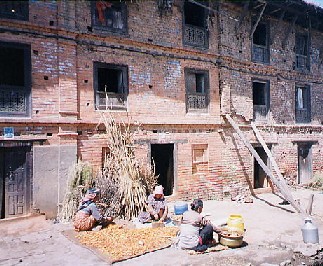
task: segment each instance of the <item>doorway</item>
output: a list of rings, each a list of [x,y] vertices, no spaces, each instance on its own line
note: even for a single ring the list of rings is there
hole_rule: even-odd
[[[308,182],[312,177],[312,144],[310,143],[301,143],[303,144],[298,144],[298,184],[303,184]]]
[[[0,219],[21,216],[30,212],[31,196],[31,147],[14,147],[12,148],[0,148]]]
[[[174,185],[174,144],[151,144],[151,163],[155,165],[155,174],[159,176],[157,182],[164,187],[164,192],[165,196],[173,195]]]
[[[270,186],[269,180],[267,175],[258,162],[254,157],[254,187],[255,189],[262,188],[266,188]],[[263,147],[255,147],[255,149],[259,156],[268,167],[270,167],[268,157]],[[271,148],[269,147],[268,147],[269,149]]]

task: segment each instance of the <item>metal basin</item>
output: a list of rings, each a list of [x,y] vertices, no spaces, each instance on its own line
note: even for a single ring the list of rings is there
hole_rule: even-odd
[[[219,240],[220,244],[233,248],[239,247],[242,245],[243,241],[243,234],[242,234],[238,232],[232,232],[230,233],[226,231],[219,233]]]

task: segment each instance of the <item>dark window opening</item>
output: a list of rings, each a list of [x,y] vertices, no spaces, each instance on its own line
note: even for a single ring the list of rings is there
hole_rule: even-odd
[[[209,72],[205,71],[190,69],[185,69],[186,94],[186,101],[187,111],[192,110],[204,110],[207,108],[208,104],[209,82],[208,73]]]
[[[183,41],[184,45],[187,45],[195,47],[206,48],[208,47],[208,36],[206,18],[207,17],[206,8],[191,2],[187,0],[185,0],[184,5],[184,20]],[[198,3],[207,7],[209,3],[205,2],[200,2]]]
[[[295,40],[295,44],[296,64],[296,68],[299,69],[309,69],[309,48],[308,37],[305,35],[296,35]]]
[[[269,91],[269,82],[262,82],[254,81],[253,84],[253,106],[254,120],[266,120],[268,112],[269,112],[269,103],[270,101],[269,96],[270,98]]]
[[[94,63],[94,78],[96,106],[98,110],[119,109],[126,109],[127,87],[127,67],[123,66],[113,65],[102,63]]]
[[[254,82],[253,83],[253,104],[256,105],[266,105],[266,83]]]
[[[23,1],[0,1],[0,18],[14,19],[19,20],[28,21],[29,19],[29,2],[30,1],[27,0]]]
[[[206,20],[205,19],[205,8],[190,2],[186,0],[184,4],[185,24],[187,24],[203,28],[204,27],[205,27]]]
[[[295,117],[296,123],[307,123],[311,122],[311,105],[310,88],[305,86],[305,87],[298,86],[296,87],[295,96]]]
[[[296,54],[301,55],[307,56],[308,52],[308,48],[307,37],[306,35],[297,35],[296,38],[296,43],[295,50]]]
[[[96,27],[100,27],[100,29],[110,30],[116,32],[125,32],[127,27],[127,16],[126,3],[119,1],[93,1],[92,4],[93,26]]]
[[[266,24],[260,24],[262,23],[258,24],[256,29],[253,35],[253,43],[257,45],[267,46],[267,33]]]
[[[199,93],[205,93],[205,74],[195,74],[196,82],[196,92]]]
[[[6,43],[0,43],[0,116],[27,116],[30,111],[30,105],[31,73],[31,54],[30,46],[26,45]]]
[[[263,23],[259,23],[257,26],[256,30],[254,32],[253,37],[252,60],[256,62],[268,63],[269,61],[269,39],[268,28],[267,24]]]
[[[25,71],[24,50],[22,49],[14,48],[10,47],[0,47],[0,85],[23,86],[25,85]]]

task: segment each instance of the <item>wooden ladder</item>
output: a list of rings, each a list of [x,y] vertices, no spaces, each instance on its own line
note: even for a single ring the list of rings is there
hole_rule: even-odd
[[[241,139],[250,152],[252,154],[264,171],[275,185],[276,185],[282,195],[295,209],[298,212],[305,216],[306,212],[302,208],[299,203],[295,201],[290,191],[290,189],[279,169],[277,164],[260,133],[253,122],[251,122],[251,126],[258,140],[264,149],[269,159],[278,178],[276,178],[272,172],[260,157],[256,151],[247,139],[242,132],[239,127],[231,117],[229,114],[226,114],[225,117],[238,134]]]

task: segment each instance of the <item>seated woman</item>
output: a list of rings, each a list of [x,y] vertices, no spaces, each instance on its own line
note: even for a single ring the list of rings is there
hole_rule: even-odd
[[[163,187],[160,185],[155,187],[154,192],[148,196],[147,203],[146,212],[141,212],[138,217],[139,221],[143,223],[152,220],[157,221],[164,222],[167,217],[168,213],[168,209],[165,197],[164,198]]]
[[[185,211],[183,214],[182,220],[180,228],[180,232],[178,238],[178,246],[183,249],[192,249],[198,251],[203,251],[207,249],[209,245],[213,243],[213,231],[219,232],[219,229],[215,227],[208,221],[203,219],[201,215],[203,208],[203,201],[199,199],[195,199],[191,205],[191,210]]]
[[[79,207],[74,219],[74,229],[77,231],[85,231],[94,229],[96,225],[104,225],[105,223],[112,222],[113,218],[112,217],[108,217],[105,219],[103,218],[96,205],[96,201],[98,200],[99,193],[99,189],[91,188],[89,189],[88,189],[86,194],[82,200]]]

